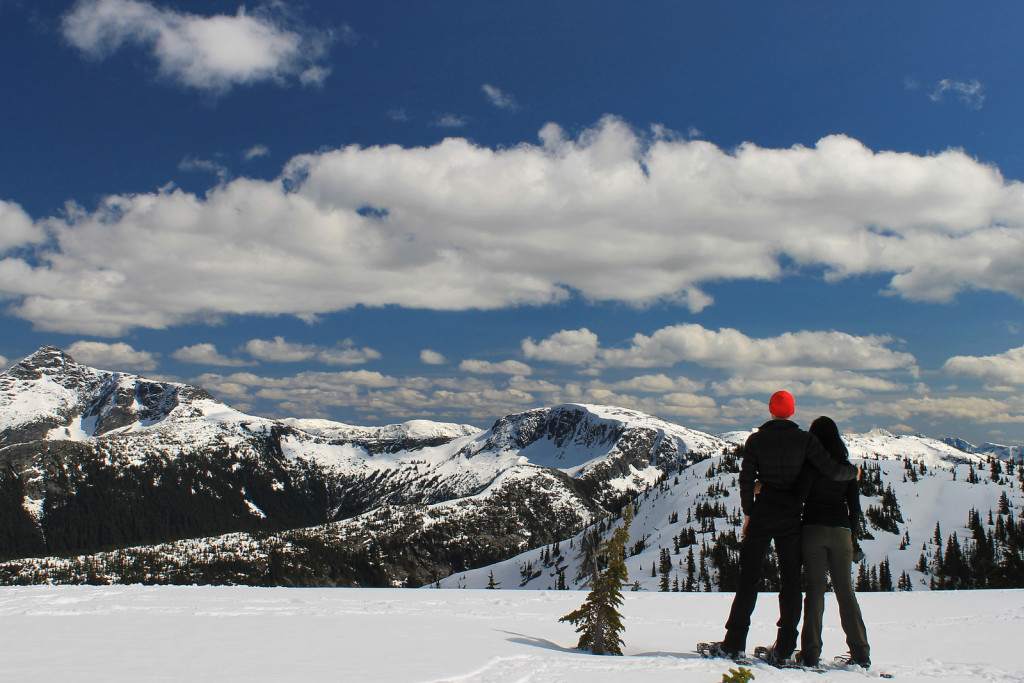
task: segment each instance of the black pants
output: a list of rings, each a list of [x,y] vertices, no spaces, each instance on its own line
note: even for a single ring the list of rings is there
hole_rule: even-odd
[[[774,540],[779,563],[781,586],[779,597],[780,618],[777,623],[778,633],[774,646],[780,656],[788,656],[795,650],[801,613],[802,594],[801,587],[801,571],[802,567],[800,508],[755,504],[747,534],[741,543],[738,586],[726,626],[727,633],[724,642],[725,649],[745,651],[751,615],[755,607],[758,591],[763,577],[765,560],[770,544]]]

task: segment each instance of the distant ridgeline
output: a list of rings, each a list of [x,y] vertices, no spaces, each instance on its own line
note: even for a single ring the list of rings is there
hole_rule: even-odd
[[[55,347],[45,347],[0,376],[0,560],[0,583],[184,583],[319,586],[457,586],[511,588],[583,588],[596,569],[592,550],[613,529],[623,504],[631,500],[636,511],[627,563],[634,589],[694,591],[731,590],[736,581],[740,514],[735,447],[746,435],[713,436],[619,407],[572,404],[542,408],[501,418],[489,429],[422,421],[369,429],[320,420],[266,420],[234,411],[201,389],[84,367]],[[853,458],[869,460],[862,488],[867,524],[861,540],[868,558],[856,571],[859,590],[1023,586],[1024,470],[1010,449],[981,452],[967,444],[876,432],[846,438]],[[770,558],[765,588],[777,587],[775,557]]]
[[[0,556],[0,582],[65,581],[190,582],[310,585],[422,585],[457,571],[506,559],[526,550],[569,537],[670,472],[731,448],[726,441],[639,413],[614,407],[568,404],[507,416],[486,431],[471,426],[418,421],[378,428],[357,427],[320,420],[266,420],[235,411],[201,389],[82,366],[56,347],[44,347],[0,376]],[[191,556],[179,562],[175,553],[180,546]]]

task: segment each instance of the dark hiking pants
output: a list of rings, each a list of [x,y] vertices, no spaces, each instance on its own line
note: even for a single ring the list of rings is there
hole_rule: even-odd
[[[801,649],[806,661],[817,660],[820,656],[822,645],[821,635],[827,572],[831,577],[833,588],[839,607],[840,619],[851,655],[856,659],[869,659],[869,648],[865,626],[851,579],[851,566],[853,549],[851,531],[845,528],[813,525],[803,527],[802,549],[806,582],[806,594],[804,622],[801,637]]]
[[[759,505],[755,503],[748,530],[740,549],[738,586],[726,626],[725,649],[745,651],[751,616],[756,604],[757,597],[764,571],[765,560],[770,544],[774,540],[779,563],[781,586],[779,597],[780,618],[777,623],[778,633],[775,645],[776,652],[787,658],[796,647],[801,610],[801,541],[800,508],[779,507]]]

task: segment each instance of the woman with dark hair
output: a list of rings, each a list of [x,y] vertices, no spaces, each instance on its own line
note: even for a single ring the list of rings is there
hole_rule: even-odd
[[[837,482],[820,475],[816,469],[804,467],[797,488],[798,495],[805,498],[802,521],[802,549],[806,586],[800,657],[801,664],[813,666],[818,664],[822,647],[821,632],[827,574],[830,575],[849,649],[849,662],[866,668],[870,666],[869,647],[865,626],[851,579],[851,566],[855,546],[854,531],[862,519],[857,480]],[[840,464],[849,464],[849,455],[835,422],[825,416],[815,419],[808,431],[815,435],[831,456]]]

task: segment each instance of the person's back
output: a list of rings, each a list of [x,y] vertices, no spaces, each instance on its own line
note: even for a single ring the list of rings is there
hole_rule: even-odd
[[[812,434],[803,430],[795,423],[787,419],[776,419],[764,423],[748,438],[743,447],[740,478],[741,498],[746,512],[753,508],[753,483],[756,479],[764,486],[778,492],[793,492],[803,467],[811,454],[824,453],[823,448]]]
[[[821,525],[854,529],[854,520],[861,516],[858,481],[833,481],[823,476],[812,467],[804,466],[812,480],[802,511],[802,521],[804,525]]]

